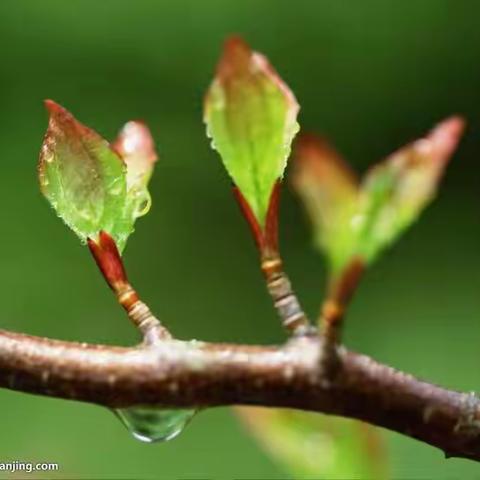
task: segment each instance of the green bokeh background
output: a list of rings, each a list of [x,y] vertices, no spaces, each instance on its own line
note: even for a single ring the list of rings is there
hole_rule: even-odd
[[[256,49],[265,52],[297,95],[302,107],[300,122],[304,129],[324,132],[360,171],[398,147],[428,130],[435,122],[455,112],[468,118],[468,132],[446,176],[439,198],[418,223],[369,272],[352,307],[346,334],[348,345],[388,363],[453,388],[472,390],[478,389],[480,357],[480,200],[479,196],[480,128],[480,2],[455,0],[245,1],[112,1],[1,0],[0,5],[0,111],[2,247],[0,251],[1,327],[64,339],[127,344],[138,339],[106,287],[86,251],[50,210],[37,188],[36,162],[47,120],[41,99],[52,98],[110,139],[125,120],[143,118],[153,130],[162,157],[152,181],[154,204],[150,214],[139,221],[125,255],[132,282],[178,337],[220,341],[271,343],[284,339],[257,268],[253,243],[231,197],[228,179],[206,138],[201,119],[202,97],[211,78],[223,39],[230,33],[241,33]],[[108,411],[93,406],[26,395],[2,390],[0,394],[1,423],[0,460],[48,461],[60,463],[58,478],[210,478],[281,478],[285,476],[244,432],[227,408],[201,413],[182,436],[168,444],[146,445],[135,442]],[[308,312],[316,314],[324,281],[324,262],[313,250],[297,199],[285,188],[281,216],[281,241],[287,267]],[[395,434],[387,433],[394,478],[480,478],[480,466],[465,460],[444,460],[440,451]]]

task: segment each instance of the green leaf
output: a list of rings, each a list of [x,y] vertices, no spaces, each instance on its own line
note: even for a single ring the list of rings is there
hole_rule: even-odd
[[[443,172],[458,142],[463,129],[463,122],[458,118],[451,118],[441,123],[425,138],[417,141],[401,149],[373,168],[366,175],[361,186],[357,216],[355,223],[358,234],[357,252],[368,262],[372,262],[384,248],[394,241],[416,220],[423,210],[433,199]]]
[[[304,203],[313,225],[317,245],[329,257],[332,277],[338,276],[355,257],[367,264],[373,262],[385,247],[397,239],[417,218],[434,197],[439,182],[446,165],[457,145],[463,129],[463,121],[455,117],[442,122],[424,138],[404,147],[370,170],[359,184],[340,158],[324,142],[310,137],[298,143],[296,150],[296,167],[294,177],[294,184]]]
[[[384,442],[378,430],[366,424],[347,419],[299,411],[246,407],[236,409],[244,423],[270,456],[294,478],[312,478],[341,479],[362,478],[376,480],[388,478]]]
[[[128,152],[124,152],[127,163],[110,146],[108,142],[95,132],[79,122],[66,109],[48,99],[45,104],[50,114],[49,123],[40,154],[39,165],[39,177],[41,190],[63,221],[84,241],[90,238],[96,238],[101,230],[108,232],[114,239],[120,251],[124,249],[128,236],[132,233],[135,219],[142,213],[147,181],[146,174],[130,182],[127,170],[139,163],[138,159],[128,159]]]
[[[212,145],[219,153],[226,169],[243,196],[247,201],[261,228],[264,228],[269,202],[273,188],[277,180],[282,177],[290,151],[292,139],[299,129],[296,120],[299,107],[294,96],[270,65],[264,55],[254,52],[239,38],[231,38],[226,42],[223,56],[218,64],[216,76],[205,98],[204,118],[208,134],[212,140]]]
[[[344,266],[345,260],[351,256],[354,245],[354,236],[352,232],[350,223],[356,209],[358,196],[358,181],[355,175],[337,152],[332,149],[325,141],[312,135],[302,135],[296,143],[295,148],[295,168],[293,174],[293,181],[295,189],[300,195],[314,227],[314,239],[316,247],[326,253],[331,271],[336,272]]]

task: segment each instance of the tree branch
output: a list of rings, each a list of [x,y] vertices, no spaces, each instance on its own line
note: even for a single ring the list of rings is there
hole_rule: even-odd
[[[89,402],[112,407],[123,407],[136,404],[157,404],[171,407],[214,406],[239,404],[302,409],[355,418],[407,435],[442,449],[447,455],[480,460],[480,402],[474,395],[451,391],[427,383],[378,363],[367,357],[343,349],[339,350],[340,367],[334,380],[325,376],[321,369],[322,341],[311,337],[295,338],[283,347],[250,346],[193,342],[169,341],[129,348],[83,344],[35,337],[0,330],[0,386],[14,390]]]

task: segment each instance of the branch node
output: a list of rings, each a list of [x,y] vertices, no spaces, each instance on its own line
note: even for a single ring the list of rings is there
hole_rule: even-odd
[[[459,432],[474,437],[480,437],[480,400],[474,392],[464,393],[462,400],[462,407],[463,405],[462,413],[454,427],[454,432]]]

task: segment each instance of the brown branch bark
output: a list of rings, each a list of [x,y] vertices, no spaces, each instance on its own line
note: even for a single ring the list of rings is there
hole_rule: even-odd
[[[370,358],[343,349],[339,350],[340,367],[334,380],[322,373],[319,359],[323,350],[321,340],[307,337],[294,339],[283,347],[250,346],[173,341],[128,348],[83,344],[35,337],[0,330],[0,386],[14,390],[83,401],[114,407],[142,404],[156,404],[174,407],[200,406],[207,407],[238,404],[296,408],[355,418],[402,433],[442,449],[446,455],[480,460],[480,402],[474,395],[447,390],[425,382],[376,362]]]

